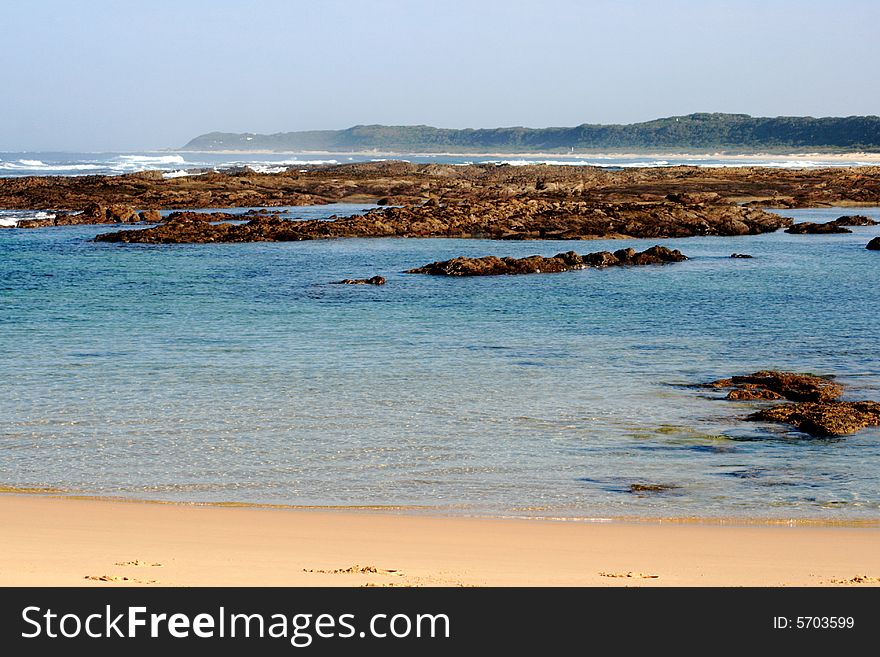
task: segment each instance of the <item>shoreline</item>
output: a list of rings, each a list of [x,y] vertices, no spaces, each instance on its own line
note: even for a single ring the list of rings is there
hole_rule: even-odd
[[[511,520],[525,522],[577,524],[613,524],[618,523],[651,525],[663,524],[745,527],[813,527],[880,528],[880,514],[875,518],[859,518],[837,519],[815,516],[673,516],[622,515],[568,516],[556,515],[532,516],[513,513],[503,514],[475,511],[453,511],[454,507],[396,504],[297,504],[227,501],[206,501],[153,499],[113,495],[101,495],[50,488],[17,487],[0,485],[0,501],[6,497],[34,497],[47,499],[84,501],[88,502],[153,505],[187,508],[218,508],[291,512],[310,512],[354,514],[383,514],[408,517],[486,520]]]
[[[880,527],[712,525],[695,522],[558,522],[543,520],[405,515],[368,511],[226,507],[69,498],[45,495],[0,494],[0,521],[4,528],[4,548],[0,553],[0,585],[9,586],[502,586],[823,586],[880,584]]]

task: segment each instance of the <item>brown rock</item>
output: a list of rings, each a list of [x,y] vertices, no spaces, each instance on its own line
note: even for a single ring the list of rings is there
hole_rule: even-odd
[[[605,267],[617,265],[620,261],[615,255],[607,251],[604,251],[587,254],[582,257],[582,261],[587,265],[591,267]]]
[[[784,399],[783,395],[775,391],[756,387],[757,388],[738,388],[730,391],[725,399],[740,401],[761,400],[773,400]]]
[[[139,221],[146,223],[159,223],[163,220],[161,214],[158,210],[146,210],[138,213]]]
[[[787,399],[793,401],[830,401],[842,395],[843,388],[826,377],[806,374],[766,370],[747,375],[718,380],[706,385],[713,388],[735,388],[728,395],[728,399],[740,400],[751,399]]]
[[[101,209],[100,205],[96,209],[96,217],[100,220],[96,223],[132,223],[140,221],[136,209],[127,205],[114,204]],[[102,209],[104,221],[100,221]]]
[[[779,404],[761,410],[749,415],[747,419],[755,421],[769,421],[785,423],[811,435],[820,436],[847,435],[868,426],[880,426],[880,403],[873,401],[846,402],[836,399],[843,393],[843,387],[826,377],[804,374],[773,371],[761,371],[748,375],[719,380],[706,385],[716,388],[733,388],[726,398],[734,400],[753,400],[786,399],[795,402]]]

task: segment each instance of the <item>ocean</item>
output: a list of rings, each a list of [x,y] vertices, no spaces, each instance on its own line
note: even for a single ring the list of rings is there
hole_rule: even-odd
[[[55,488],[67,493],[155,500],[321,506],[376,506],[445,514],[594,519],[613,517],[692,517],[854,520],[876,518],[880,509],[880,428],[837,439],[810,438],[783,426],[743,421],[755,404],[723,401],[720,393],[691,385],[766,367],[837,375],[848,387],[847,399],[880,399],[878,255],[863,248],[880,227],[855,227],[852,234],[688,238],[661,241],[692,258],[674,265],[523,276],[456,279],[403,274],[407,268],[460,255],[524,255],[651,246],[656,240],[537,242],[431,239],[354,239],[284,243],[173,245],[119,245],[90,241],[114,225],[0,231],[0,486]],[[291,217],[327,217],[371,206],[290,208]],[[779,210],[799,220],[830,221],[850,209]],[[332,285],[332,281],[380,275],[389,279],[384,287]],[[664,493],[630,492],[633,483],[670,486]],[[857,210],[880,220],[880,207]],[[752,260],[729,259],[732,252],[752,254]]]

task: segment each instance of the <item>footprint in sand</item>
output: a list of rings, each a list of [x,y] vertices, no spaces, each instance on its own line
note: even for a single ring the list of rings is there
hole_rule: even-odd
[[[104,582],[127,582],[139,584],[155,584],[159,582],[156,580],[143,580],[132,578],[126,576],[106,575],[86,575],[83,579]]]
[[[130,561],[115,562],[115,566],[132,567],[160,567],[163,565],[161,563],[141,561],[142,560],[134,560]]]
[[[880,584],[880,577],[872,577],[865,575],[857,575],[850,579],[833,579],[829,582],[833,584],[846,585],[871,584]]]
[[[600,576],[612,578],[629,578],[648,579],[652,579],[659,578],[659,576],[655,575],[631,572],[621,573],[617,573],[599,572]]]
[[[329,574],[386,574],[399,576],[403,576],[403,573],[396,569],[381,569],[371,565],[363,566],[356,564],[350,567],[330,570],[324,569],[303,569],[303,572]]]
[[[419,585],[406,585],[396,584],[392,582],[382,583],[377,583],[369,582],[362,585],[362,588],[385,587],[398,587],[403,586],[414,587]]]

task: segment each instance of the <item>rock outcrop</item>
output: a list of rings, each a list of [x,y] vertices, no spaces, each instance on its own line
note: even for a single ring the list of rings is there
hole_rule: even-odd
[[[866,249],[871,250],[880,250],[880,237],[875,237],[867,244]]]
[[[592,267],[659,264],[684,261],[688,259],[679,251],[660,246],[655,246],[642,252],[636,252],[633,248],[619,250],[613,253],[607,251],[580,255],[573,251],[558,254],[551,257],[533,256],[518,258],[488,256],[477,258],[461,257],[446,261],[436,262],[418,268],[410,269],[405,273],[451,276],[482,276],[545,273],[556,273]]]
[[[847,435],[869,426],[880,426],[880,403],[873,401],[842,401],[838,399],[845,389],[829,377],[777,371],[761,371],[748,375],[718,380],[706,385],[713,388],[732,388],[726,398],[741,401],[766,400],[788,400],[787,403],[777,404],[750,414],[747,419],[754,421],[765,421],[785,423],[813,436],[838,436]]]

